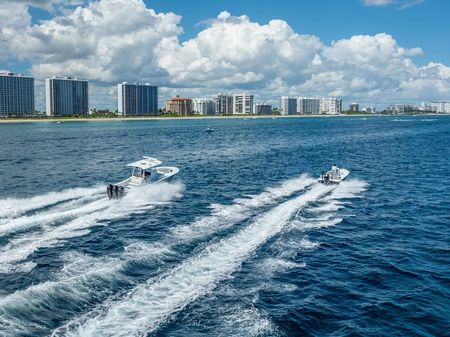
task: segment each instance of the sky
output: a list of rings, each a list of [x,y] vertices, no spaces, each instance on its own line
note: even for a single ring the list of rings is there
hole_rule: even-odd
[[[246,92],[255,95],[255,102],[266,102],[277,106],[280,96],[330,96],[343,97],[345,106],[353,101],[382,108],[393,103],[418,104],[423,101],[450,101],[450,31],[446,26],[450,12],[450,0],[440,0],[194,0],[0,0],[0,69],[35,76],[37,109],[44,110],[44,79],[53,76],[74,76],[89,80],[91,108],[117,109],[117,83],[137,81],[159,85],[160,107],[168,97],[178,94],[189,97],[211,97],[220,92]]]

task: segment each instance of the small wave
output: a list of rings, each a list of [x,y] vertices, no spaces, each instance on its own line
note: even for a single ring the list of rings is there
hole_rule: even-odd
[[[30,272],[36,265],[34,262],[30,261],[22,263],[16,264],[5,263],[7,264],[0,264],[0,274],[24,273]]]
[[[413,122],[416,120],[410,119],[393,119],[390,121],[397,122]]]
[[[269,316],[253,306],[247,307],[239,306],[227,306],[227,308],[223,308],[218,312],[219,324],[214,329],[214,335],[223,336],[262,336],[267,335],[274,336],[277,332],[276,325],[270,320]]]
[[[303,230],[316,229],[330,227],[334,226],[338,224],[344,220],[341,218],[336,218],[331,220],[323,221],[312,220],[306,221],[298,221],[298,220],[293,222],[297,229]]]
[[[304,268],[306,267],[306,263],[298,263],[281,258],[273,257],[269,258],[266,258],[261,264],[261,271],[259,272],[272,274],[280,271],[284,271],[297,268]]]
[[[310,250],[318,248],[320,246],[320,242],[314,242],[309,239],[309,237],[305,236],[304,236],[300,242],[299,246],[304,249],[306,249]]]

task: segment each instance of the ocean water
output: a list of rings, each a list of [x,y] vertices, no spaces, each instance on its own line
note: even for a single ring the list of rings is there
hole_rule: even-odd
[[[450,329],[450,144],[450,116],[385,117],[177,120],[0,124],[0,336],[448,336]],[[139,189],[120,200],[107,200],[105,192],[106,183],[119,181],[130,173],[125,165],[141,155],[155,156],[167,165],[181,168],[176,181]],[[315,183],[318,175],[334,163],[351,170],[348,180],[335,187]],[[203,131],[210,126],[215,132]]]

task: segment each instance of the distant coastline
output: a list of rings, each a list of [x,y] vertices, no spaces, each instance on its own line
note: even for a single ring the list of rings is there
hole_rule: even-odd
[[[389,116],[393,117],[410,116],[444,116],[450,114],[436,113],[425,113],[421,114],[350,114],[328,115],[321,114],[317,115],[223,115],[181,116],[167,116],[167,117],[159,115],[155,116],[102,117],[23,117],[11,118],[13,117],[0,118],[0,124],[13,123],[31,123],[35,122],[39,123],[44,122],[57,123],[68,122],[117,121],[137,121],[160,120],[191,120],[208,119],[212,120],[217,119],[243,119],[294,118],[319,118],[342,117],[366,117]]]

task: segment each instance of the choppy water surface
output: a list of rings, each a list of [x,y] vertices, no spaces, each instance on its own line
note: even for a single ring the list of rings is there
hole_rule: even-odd
[[[404,117],[134,121],[14,124],[0,125],[0,336],[414,336],[444,336],[450,331],[450,278],[449,273],[450,211],[448,179],[450,172],[450,117]],[[174,182],[140,188],[119,201],[105,198],[105,183],[117,181],[130,174],[124,165],[142,154],[151,155],[180,168],[179,178]],[[317,175],[334,162],[352,171],[348,180],[336,187],[316,184]],[[204,132],[210,126],[215,132]]]

